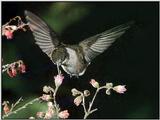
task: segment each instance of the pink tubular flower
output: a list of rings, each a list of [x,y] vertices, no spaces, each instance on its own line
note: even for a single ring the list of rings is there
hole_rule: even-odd
[[[10,68],[7,70],[7,74],[11,77],[15,77],[17,74],[17,70],[15,69],[15,65],[13,63]]]
[[[16,75],[13,75],[12,71],[8,70],[7,69],[7,73],[10,77],[14,77]]]
[[[63,110],[65,111],[61,111],[58,115],[60,118],[65,119],[69,117],[69,115],[68,110]]]
[[[51,96],[46,94],[43,94],[41,97],[41,99],[45,101],[49,101],[51,98]]]
[[[55,82],[56,87],[58,87],[62,84],[64,77],[62,74],[58,74],[60,75],[54,76]]]
[[[19,69],[21,73],[25,73],[26,71],[26,66],[23,64],[22,63],[19,67]]]
[[[99,83],[93,79],[91,79],[90,84],[95,88],[99,88]]]
[[[8,105],[6,103],[3,108],[4,113],[6,114],[10,112],[10,109]]]
[[[11,70],[13,77],[17,75],[17,70],[15,68],[11,68]]]
[[[38,118],[43,118],[45,115],[45,113],[43,112],[37,112],[36,115]]]
[[[128,90],[125,88],[125,85],[119,85],[114,87],[113,86],[113,90],[117,92],[118,93],[122,94],[126,91]]]
[[[74,99],[74,104],[77,106],[79,106],[82,101],[82,99],[83,99],[81,95],[77,97]]]
[[[47,102],[48,108],[53,108],[54,106],[52,102],[48,102],[48,104]]]
[[[54,116],[54,112],[53,109],[48,109],[48,110],[45,115],[44,118],[45,119],[50,119]]]
[[[12,39],[13,37],[13,32],[9,30],[5,30],[4,34],[7,38],[8,39]]]

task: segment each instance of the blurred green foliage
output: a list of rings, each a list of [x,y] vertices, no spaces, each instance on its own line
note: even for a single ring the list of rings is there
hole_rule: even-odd
[[[59,33],[60,33],[67,27],[72,24],[75,24],[73,23],[82,19],[82,18],[88,14],[89,14],[89,12],[91,8],[90,6],[86,5],[80,5],[73,3],[59,2],[61,3],[56,2],[58,3],[52,3],[48,10],[43,13],[44,14],[43,17],[44,19],[52,28]]]

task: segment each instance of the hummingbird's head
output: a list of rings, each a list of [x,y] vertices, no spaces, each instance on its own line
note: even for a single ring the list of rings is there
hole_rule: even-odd
[[[64,62],[68,55],[68,54],[65,48],[63,47],[59,47],[57,48],[53,51],[51,55],[51,59],[54,64],[59,64],[60,65]]]

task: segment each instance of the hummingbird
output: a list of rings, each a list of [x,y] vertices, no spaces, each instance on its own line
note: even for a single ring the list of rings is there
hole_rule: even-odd
[[[133,21],[128,22],[112,28],[103,32],[90,37],[85,39],[82,41],[76,44],[72,45],[62,43],[58,38],[58,37],[55,31],[41,18],[33,13],[29,11],[25,10],[25,17],[28,23],[28,25],[33,34],[35,40],[35,44],[37,44],[44,53],[48,55],[51,60],[57,67],[58,71],[60,71],[59,67],[61,66],[65,72],[71,76],[82,76],[85,72],[87,68],[95,57],[99,55],[109,48],[115,40],[121,36],[130,28],[133,23]]]

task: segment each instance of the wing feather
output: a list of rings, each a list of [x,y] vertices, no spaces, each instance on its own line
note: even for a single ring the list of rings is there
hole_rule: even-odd
[[[33,37],[34,36],[36,42],[35,43],[41,48],[43,52],[47,54],[49,57],[51,53],[55,48],[56,47],[60,44],[59,43],[56,33],[52,30],[51,29],[43,20],[31,12],[27,11],[25,11],[26,18],[28,22],[29,26],[33,33]]]
[[[120,25],[104,32],[91,37],[86,39],[78,44],[81,46],[84,53],[85,58],[87,62],[91,62],[96,56],[102,53],[111,46],[114,41],[118,38],[125,33],[126,30],[130,28],[130,27],[133,23],[133,21],[131,22],[129,22],[125,24]]]

